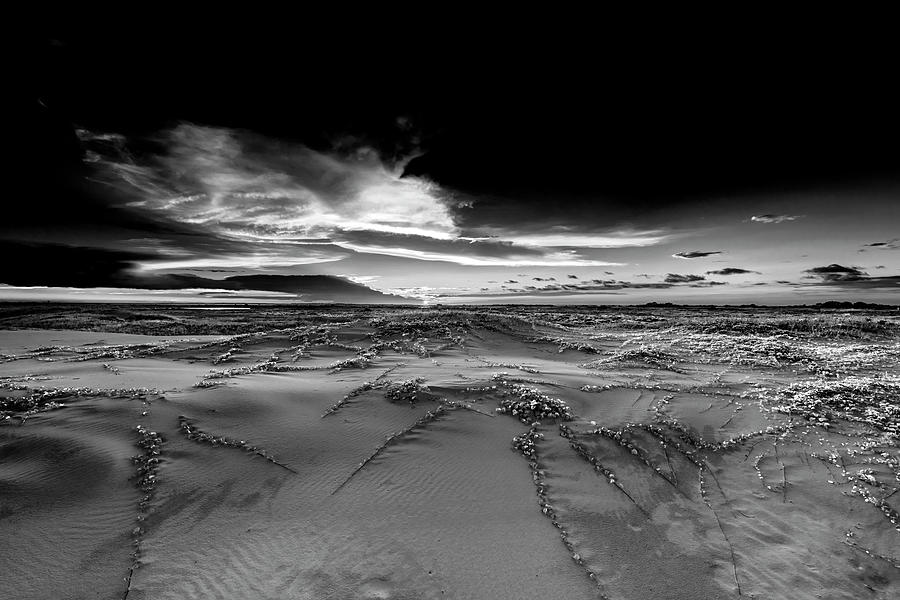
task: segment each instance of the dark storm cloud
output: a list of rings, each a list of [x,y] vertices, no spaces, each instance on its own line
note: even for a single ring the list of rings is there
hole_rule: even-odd
[[[804,271],[815,277],[818,277],[827,282],[859,280],[868,274],[855,267],[846,267],[835,263],[825,266],[812,268]]]
[[[705,277],[700,275],[686,274],[678,274],[670,273],[666,275],[664,282],[667,283],[673,284],[682,283],[688,283],[700,281],[704,281]]]
[[[719,286],[724,285],[728,285],[728,282],[712,281],[704,281],[696,283],[691,284],[687,287],[701,288]]]
[[[692,259],[705,257],[723,253],[720,251],[688,251],[676,253],[672,255],[674,258],[687,259]]]
[[[151,254],[129,251],[120,251],[86,247],[7,241],[0,241],[0,255],[9,257],[16,256],[20,260],[5,260],[0,263],[0,283],[18,286],[43,286],[89,287],[129,285],[134,279],[130,272],[136,261],[153,258]]]
[[[882,277],[860,276],[862,277],[828,278],[814,284],[800,284],[803,285],[822,285],[835,286],[846,289],[881,289],[896,290],[900,293],[900,276],[886,276]]]
[[[873,277],[857,267],[848,267],[837,264],[832,264],[825,266],[812,268],[805,271],[810,274],[807,278],[819,279],[819,282],[812,285],[828,285],[856,289],[897,289],[900,284],[900,276],[893,276]]]
[[[802,215],[774,214],[765,214],[753,216],[749,219],[753,222],[768,224],[775,224],[789,221],[793,221],[802,218]]]
[[[834,281],[828,282],[832,284],[837,284],[842,287],[856,289],[891,289],[900,292],[900,276],[887,276],[883,277],[863,277],[858,279]]]
[[[754,271],[741,268],[728,267],[723,269],[717,270],[711,270],[706,272],[707,275],[713,274],[718,275],[728,275],[751,274],[761,274],[757,271]]]

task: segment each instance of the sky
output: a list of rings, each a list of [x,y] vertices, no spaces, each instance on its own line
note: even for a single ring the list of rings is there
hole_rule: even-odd
[[[38,39],[26,49],[35,71],[22,88],[13,124],[16,155],[0,228],[0,246],[11,259],[0,266],[0,300],[283,302],[630,304],[661,302],[700,304],[805,304],[834,300],[897,304],[900,283],[900,110],[881,47],[828,50],[827,40],[761,50],[756,45],[679,47],[680,52],[624,51],[620,40],[547,50],[536,43],[473,45],[443,55],[406,40],[392,43],[361,37],[340,52],[312,53],[302,47],[325,39],[221,43],[217,40],[63,36]]]

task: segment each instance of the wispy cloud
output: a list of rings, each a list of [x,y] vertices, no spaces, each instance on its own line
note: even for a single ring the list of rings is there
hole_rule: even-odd
[[[789,221],[793,221],[802,218],[803,215],[775,214],[763,214],[761,215],[752,216],[750,220],[753,222],[769,224],[775,224]]]
[[[238,130],[183,124],[158,136],[162,152],[139,160],[129,153],[123,136],[80,132],[89,150],[89,158],[104,179],[126,193],[129,209],[161,214],[175,222],[192,225],[211,237],[262,244],[260,253],[247,256],[249,268],[269,260],[304,264],[342,259],[349,251],[476,266],[604,266],[621,264],[580,256],[579,249],[654,245],[668,238],[664,232],[627,230],[587,233],[555,227],[543,233],[509,231],[466,233],[457,225],[457,215],[472,206],[471,199],[460,197],[423,178],[402,176],[402,160],[383,161],[373,149],[361,146],[341,154],[323,152]],[[203,268],[234,266],[239,256],[195,257],[153,261],[149,268]]]
[[[329,155],[298,144],[287,144],[242,131],[182,124],[160,136],[165,152],[139,164],[117,145],[97,148],[120,151],[103,156],[95,151],[94,161],[105,165],[114,174],[141,192],[141,207],[171,214],[184,222],[207,225],[228,233],[242,233],[255,237],[318,237],[337,229],[368,230],[421,235],[450,240],[458,234],[451,210],[452,198],[435,185],[420,178],[402,178],[400,172],[388,168],[372,149],[360,148],[350,156]],[[90,143],[98,140],[83,133],[82,138]]]
[[[673,258],[686,259],[692,259],[701,258],[713,255],[721,254],[721,251],[687,251],[683,252],[679,252],[672,255]]]
[[[511,248],[507,256],[493,256],[456,253],[450,248],[444,251],[424,250],[401,246],[403,240],[397,240],[397,246],[391,246],[357,243],[346,241],[334,241],[336,246],[356,252],[431,261],[450,262],[466,266],[496,266],[519,267],[527,266],[550,267],[583,267],[612,266],[621,264],[583,258],[573,252],[554,252],[536,255],[520,252],[521,248]]]
[[[525,246],[543,247],[604,249],[654,246],[673,239],[675,235],[658,229],[641,231],[629,229],[592,232],[579,231],[573,227],[554,227],[549,232],[531,233],[524,233],[507,230],[493,229],[489,231],[492,237],[499,237]]]
[[[512,293],[521,293],[539,296],[582,295],[599,294],[619,294],[624,293],[628,290],[640,291],[657,290],[665,290],[677,288],[708,288],[728,285],[727,282],[705,280],[703,276],[669,274],[663,282],[640,282],[613,280],[593,280],[576,283],[544,283],[540,285],[528,285],[521,288],[509,288],[499,292],[493,291],[488,288],[482,288],[477,296],[486,297],[507,296]]]

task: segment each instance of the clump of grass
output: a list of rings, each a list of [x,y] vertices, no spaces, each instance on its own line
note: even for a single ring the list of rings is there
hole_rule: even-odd
[[[139,424],[135,429],[139,437],[137,444],[142,450],[142,454],[132,457],[133,462],[137,465],[136,472],[137,476],[136,485],[146,494],[142,501],[142,508],[149,502],[157,484],[157,474],[163,441],[163,437],[155,431],[151,431]]]
[[[9,356],[9,360],[34,359],[48,362],[63,361],[80,362],[92,360],[105,359],[125,360],[126,359],[163,353],[175,343],[166,339],[155,343],[128,344],[97,346],[42,346],[32,350],[23,355]]]
[[[900,377],[886,374],[878,377],[851,376],[835,380],[810,380],[797,382],[775,392],[773,397],[765,400],[763,405],[774,411],[801,416],[819,426],[828,427],[837,419],[864,423],[895,437],[900,437]]]
[[[0,397],[0,421],[12,419],[14,416],[19,418],[23,421],[30,416],[42,412],[66,407],[64,403],[57,401],[62,396],[54,393],[45,394],[37,392],[26,396],[14,397]]]
[[[546,419],[555,419],[572,420],[571,408],[563,400],[556,398],[552,398],[535,388],[531,388],[515,384],[506,384],[504,392],[507,396],[502,398],[497,412],[504,414],[509,414],[518,418],[524,423],[529,424]]]
[[[235,347],[231,347],[224,353],[213,358],[212,364],[216,365],[233,360],[234,354],[235,352],[239,352],[241,348]]]
[[[863,344],[850,344],[846,343],[830,344],[814,344],[811,349],[815,356],[815,371],[822,374],[830,374],[834,375],[864,371],[882,371],[900,363],[900,343],[886,344],[867,343]]]
[[[776,314],[753,315],[747,314],[716,316],[707,316],[701,315],[680,326],[702,333],[736,335],[765,335],[788,334],[815,338],[866,339],[877,337],[892,337],[900,334],[900,324],[886,319],[877,319],[861,314],[829,313],[823,314]]]
[[[368,349],[358,351],[357,356],[332,363],[329,368],[339,371],[350,368],[355,368],[364,369],[369,367],[378,356],[378,352],[376,350]]]
[[[67,405],[60,400],[84,397],[135,397],[158,393],[158,391],[145,388],[129,388],[121,389],[111,388],[65,387],[59,388],[35,389],[25,395],[13,397],[0,397],[0,422],[16,417],[25,420],[30,416],[42,412],[63,408]],[[28,389],[23,386],[15,386],[19,391]]]
[[[274,354],[264,362],[253,365],[227,369],[220,371],[211,371],[204,376],[204,380],[209,380],[229,378],[258,372],[271,371],[275,369],[278,363],[278,357]]]
[[[562,353],[568,350],[574,350],[585,353],[592,354],[602,353],[602,350],[586,342],[560,337],[546,336],[534,337],[531,341],[538,343],[548,343],[556,345],[559,353]]]
[[[544,438],[544,434],[538,431],[537,428],[541,423],[535,422],[528,431],[518,435],[513,438],[512,443],[513,449],[517,451],[530,460],[537,460],[536,449],[535,444],[537,440]]]
[[[489,361],[479,357],[475,357],[483,362],[486,366],[494,368],[507,368],[514,369],[533,374],[538,374],[541,372],[536,369],[527,365],[519,363],[508,363]]]
[[[430,393],[429,388],[423,383],[425,379],[420,377],[410,379],[391,385],[385,393],[385,397],[390,401],[395,403],[406,402],[410,404],[414,404],[419,400],[426,398]]]
[[[675,370],[675,366],[678,360],[674,354],[661,349],[648,346],[642,346],[638,348],[621,350],[614,352],[602,358],[586,363],[578,365],[583,368],[603,368],[615,364],[641,363],[650,365],[660,369]]]
[[[779,367],[800,365],[808,367],[814,363],[814,356],[806,347],[785,336],[764,336],[751,334],[737,336],[703,333],[685,335],[675,342],[678,347],[698,356],[702,362],[712,362],[748,366]]]
[[[584,392],[595,393],[606,391],[613,388],[614,386],[610,384],[599,385],[595,385],[585,384],[587,385],[582,385],[579,389]]]
[[[200,389],[210,388],[217,387],[226,383],[220,379],[202,379],[196,383],[193,387]]]
[[[673,341],[673,347],[684,350],[692,355],[692,360],[704,363],[721,363],[734,365],[777,368],[790,367],[823,374],[849,373],[854,371],[882,369],[896,363],[900,355],[900,344],[871,343],[859,344],[805,340],[788,334],[768,335],[731,335],[700,333],[688,333]]]

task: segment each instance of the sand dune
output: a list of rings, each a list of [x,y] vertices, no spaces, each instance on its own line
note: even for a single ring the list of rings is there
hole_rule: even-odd
[[[670,318],[665,328],[618,313],[600,318],[595,311],[348,309],[292,326],[215,336],[151,336],[128,333],[23,330],[0,332],[0,386],[0,598],[279,598],[894,598],[900,591],[900,562],[898,412],[900,336],[893,320],[878,330],[828,336],[826,331],[784,333],[763,328],[797,315],[753,314],[734,317],[758,325],[761,334],[723,332],[711,337],[717,314]],[[545,416],[561,405],[570,416]],[[779,344],[779,355],[759,351]]]

